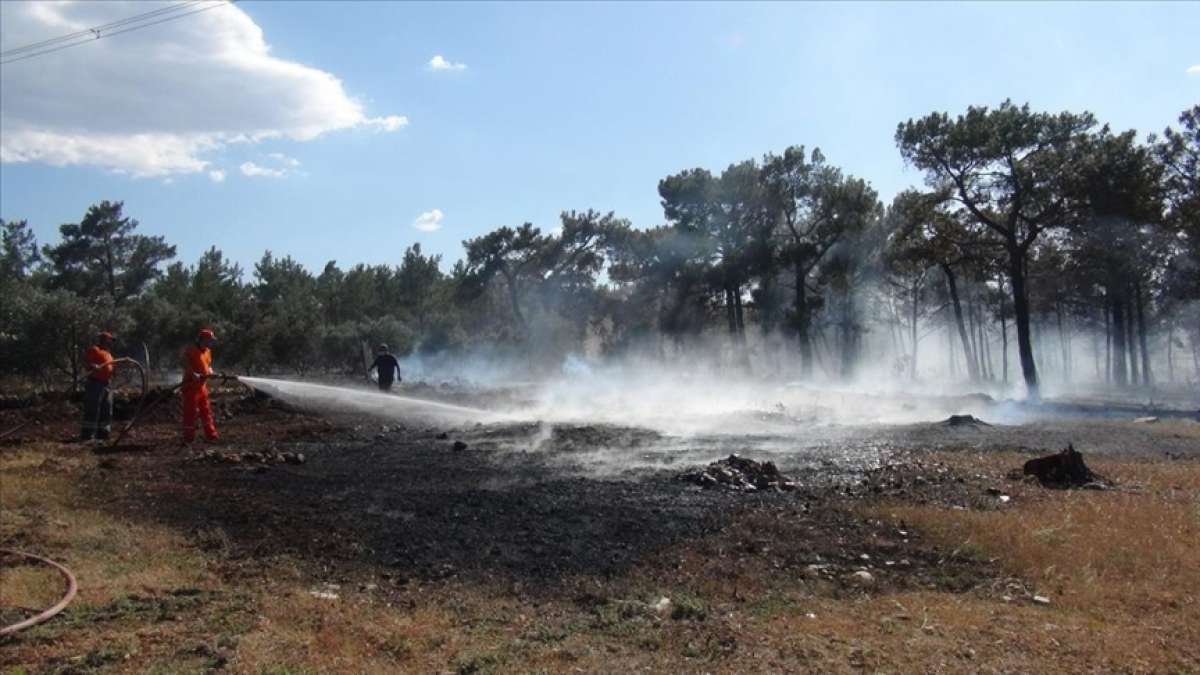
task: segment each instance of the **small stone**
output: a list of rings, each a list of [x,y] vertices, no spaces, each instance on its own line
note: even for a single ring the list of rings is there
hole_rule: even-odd
[[[460,440],[456,440],[453,444],[452,449],[455,451],[462,451],[468,448],[468,444]]]
[[[875,584],[875,577],[865,570],[860,570],[850,574],[845,577],[845,581],[853,585],[861,587],[869,587]]]
[[[1150,424],[1159,422],[1159,417],[1148,416],[1150,417],[1141,417],[1134,420],[1135,423]]]
[[[450,437],[449,436],[448,432],[441,432],[435,437],[439,440],[446,440]]]
[[[672,604],[669,598],[666,597],[662,597],[652,605],[653,609],[657,612],[661,614],[668,612]]]
[[[1036,604],[1043,605],[1050,605],[1051,601],[1049,597],[1037,595],[1032,597],[1032,601]]]
[[[809,564],[802,573],[805,578],[812,579],[819,579],[828,567],[828,565]]]

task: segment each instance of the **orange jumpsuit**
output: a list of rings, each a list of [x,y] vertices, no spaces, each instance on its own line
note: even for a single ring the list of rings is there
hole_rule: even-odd
[[[185,443],[194,440],[197,414],[202,424],[205,436],[210,440],[216,440],[218,436],[213,417],[205,379],[197,378],[195,374],[208,375],[212,373],[211,363],[212,359],[211,350],[194,344],[187,347],[183,356],[183,385],[181,389],[183,436]]]
[[[112,353],[97,345],[93,345],[85,352],[84,359],[89,366],[99,366],[91,371],[86,379],[84,394],[84,415],[80,439],[89,440],[93,438],[107,439],[111,431],[112,409],[112,397],[109,386],[114,370]]]

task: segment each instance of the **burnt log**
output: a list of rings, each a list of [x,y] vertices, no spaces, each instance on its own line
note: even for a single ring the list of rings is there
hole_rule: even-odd
[[[1089,486],[1107,487],[1110,483],[1105,478],[1094,472],[1084,462],[1083,455],[1070,445],[1059,453],[1029,460],[1023,466],[1022,475],[1035,477],[1042,486],[1053,488],[1075,488]]]

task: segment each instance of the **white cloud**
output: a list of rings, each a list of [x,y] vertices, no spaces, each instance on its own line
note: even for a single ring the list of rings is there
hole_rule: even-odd
[[[209,170],[208,174],[209,178],[214,182],[220,183],[225,181],[226,175],[226,171],[219,169]]]
[[[287,170],[260,166],[260,165],[247,161],[240,165],[240,170],[243,175],[254,177],[261,177],[282,178],[287,174]]]
[[[436,208],[430,211],[421,213],[414,221],[412,225],[415,229],[426,232],[432,232],[438,230],[442,227],[443,212]]]
[[[405,116],[368,116],[362,103],[348,94],[337,76],[317,68],[272,56],[261,28],[239,6],[227,5],[154,27],[5,65],[0,80],[0,113],[5,131],[0,139],[0,162],[39,162],[57,166],[89,165],[142,177],[204,172],[211,166],[208,156],[234,143],[252,143],[274,138],[306,141],[333,131],[361,128],[388,133],[408,125]],[[12,48],[135,15],[171,3],[123,2],[32,3],[0,1],[0,44]]]
[[[1189,75],[1200,75],[1200,64],[1196,64],[1188,68],[1186,72]]]
[[[274,152],[267,155],[268,157],[285,166],[295,168],[301,166],[301,162],[294,158],[288,156],[282,153]]]
[[[408,125],[410,120],[405,116],[393,115],[389,115],[384,117],[378,117],[367,119],[364,124],[382,131],[390,132],[395,131]]]
[[[467,69],[466,63],[455,63],[447,60],[441,55],[434,55],[428,63],[428,68],[433,71],[461,71]]]

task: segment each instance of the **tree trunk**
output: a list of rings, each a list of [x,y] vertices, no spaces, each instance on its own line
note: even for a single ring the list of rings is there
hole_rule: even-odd
[[[919,283],[913,286],[912,298],[911,329],[912,357],[910,363],[910,380],[916,380],[918,349],[918,326],[920,286]]]
[[[1125,312],[1125,321],[1126,347],[1128,351],[1128,363],[1130,376],[1129,384],[1134,387],[1138,386],[1140,379],[1140,370],[1138,360],[1138,354],[1137,343],[1135,339],[1135,308],[1127,291],[1126,300],[1124,304]]]
[[[981,309],[980,319],[979,323],[981,344],[983,345],[984,359],[984,364],[986,368],[986,378],[990,381],[995,382],[995,377],[994,366],[987,327],[987,319],[986,312]]]
[[[723,290],[724,296],[725,311],[727,319],[728,331],[730,335],[734,337],[735,344],[737,340],[737,329],[736,310],[734,304],[733,290],[728,286],[725,286]]]
[[[811,377],[813,366],[813,355],[810,331],[810,320],[808,303],[806,291],[806,280],[807,272],[799,264],[796,269],[796,290],[795,305],[797,321],[797,329],[801,362],[801,376],[805,378]]]
[[[840,374],[843,379],[847,379],[852,376],[857,359],[857,332],[854,317],[853,291],[847,289],[843,302],[841,363]]]
[[[971,296],[971,287],[968,285],[966,294],[967,306],[967,335],[971,335],[971,351],[967,354],[967,358],[973,362],[977,380],[983,380],[983,368],[980,368],[983,364],[979,356],[979,328],[974,315],[974,300]],[[971,372],[971,364],[967,363],[967,372]]]
[[[761,295],[760,293],[761,302],[759,307],[760,327],[761,331],[764,336],[769,334],[774,327],[775,317],[774,284],[775,280],[773,271],[769,266],[763,275],[760,287]]]
[[[1062,309],[1061,303],[1056,301],[1055,304],[1055,311],[1057,323],[1057,328],[1060,340],[1060,346],[1062,357],[1062,378],[1064,382],[1070,382],[1072,375],[1072,369],[1070,359],[1070,340],[1064,324],[1064,313]]]
[[[953,329],[949,321],[946,321],[946,330],[948,369],[949,374],[952,379],[957,376],[957,365],[955,343]]]
[[[986,380],[994,380],[994,373],[992,368],[984,308],[984,304],[976,294],[973,301],[976,330],[978,337],[978,354],[980,363],[979,370],[982,378]]]
[[[1007,321],[1002,299],[1000,307],[1000,317],[1002,341],[1002,370],[1003,374],[1002,381],[1006,386],[1009,381],[1009,344],[1007,332]],[[1003,281],[1001,278],[1000,283],[1001,291],[1003,288]]]
[[[523,337],[528,335],[528,327],[520,307],[519,298],[519,293],[513,276],[506,272],[504,274],[509,293],[511,306],[514,316],[521,330]]]
[[[1112,382],[1118,387],[1125,387],[1128,383],[1128,368],[1126,362],[1126,324],[1123,304],[1118,296],[1114,294],[1111,300],[1111,310],[1112,362],[1111,366],[1112,372]]]
[[[733,309],[737,312],[738,326],[738,341],[745,345],[746,343],[746,324],[742,309],[742,287],[738,286],[733,288]]]
[[[940,265],[946,280],[953,307],[955,320],[959,336],[962,343],[967,364],[968,374],[971,382],[977,382],[979,378],[974,354],[972,350],[963,317],[962,309],[959,297],[955,275],[949,265],[944,264]]]
[[[1142,383],[1147,387],[1152,385],[1152,377],[1148,347],[1148,338],[1146,330],[1146,325],[1144,313],[1144,307],[1142,290],[1140,281],[1135,286],[1137,321],[1137,326],[1142,359]]]
[[[1200,343],[1194,337],[1191,341],[1193,361],[1193,374],[1195,378],[1200,379]],[[1200,330],[1198,330],[1196,334],[1200,334]]]
[[[1106,329],[1105,342],[1105,381],[1106,385],[1111,386],[1113,382],[1113,377],[1112,338],[1112,301],[1106,297],[1106,301],[1104,305],[1105,331]]]
[[[1173,358],[1173,340],[1174,326],[1173,321],[1168,321],[1167,326],[1167,350],[1168,372],[1168,381],[1173,384],[1175,380]]]
[[[1007,244],[1009,255],[1009,273],[1014,304],[1014,312],[1017,329],[1018,349],[1023,376],[1027,391],[1027,397],[1033,400],[1039,400],[1040,396],[1037,369],[1035,364],[1030,331],[1030,315],[1027,295],[1025,286],[1024,253],[1013,238]]]

